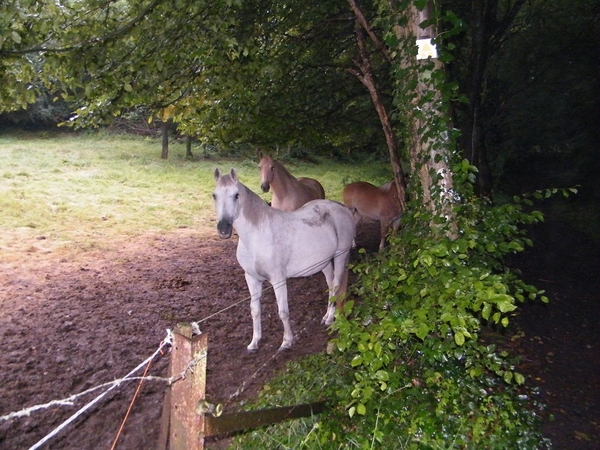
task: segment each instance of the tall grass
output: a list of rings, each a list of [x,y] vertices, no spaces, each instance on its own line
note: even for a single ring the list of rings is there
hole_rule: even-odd
[[[242,181],[255,192],[259,192],[257,161],[250,159],[229,160],[209,159],[186,160],[184,145],[175,143],[170,145],[170,159],[160,160],[160,142],[142,137],[96,133],[90,134],[20,133],[0,136],[0,249],[18,251],[43,241],[43,246],[84,249],[151,232],[162,233],[186,227],[202,233],[212,233],[214,229],[214,214],[211,194],[214,187],[213,171],[217,166],[224,170],[235,167]],[[296,176],[309,176],[319,179],[324,185],[328,198],[340,200],[343,184],[361,179],[379,183],[386,181],[386,165],[376,163],[353,165],[324,161],[317,164],[291,163],[286,165]],[[261,194],[267,201],[271,194]]]

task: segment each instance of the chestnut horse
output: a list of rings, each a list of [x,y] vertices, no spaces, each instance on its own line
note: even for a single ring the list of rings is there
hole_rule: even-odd
[[[334,320],[335,306],[334,297],[338,303],[347,290],[349,257],[355,234],[355,224],[351,213],[342,204],[329,200],[315,200],[290,213],[271,208],[256,194],[239,181],[235,169],[224,175],[216,168],[214,175],[217,182],[213,195],[217,218],[217,228],[220,239],[230,238],[234,228],[238,235],[237,260],[245,272],[245,277],[251,296],[251,313],[253,325],[253,336],[247,350],[256,351],[261,337],[261,301],[263,281],[267,281],[272,285],[277,302],[279,315],[284,327],[282,349],[290,348],[294,339],[289,318],[286,279],[296,277],[306,277],[321,271],[325,276],[329,293],[329,300],[323,323],[329,326]]]
[[[261,188],[263,192],[267,193],[271,189],[273,193],[271,203],[271,207],[288,212],[293,212],[309,201],[319,199],[325,199],[324,187],[316,180],[311,178],[296,178],[279,162],[275,160],[269,155],[265,155],[260,152],[258,154],[260,159],[259,166],[261,181]]]
[[[393,180],[379,187],[367,182],[356,182],[346,185],[343,190],[343,202],[346,206],[353,213],[356,225],[358,225],[364,217],[374,220],[380,221],[381,229],[381,235],[379,249],[380,253],[384,247],[386,235],[390,227],[397,231],[402,213],[401,203],[400,203],[394,182]]]

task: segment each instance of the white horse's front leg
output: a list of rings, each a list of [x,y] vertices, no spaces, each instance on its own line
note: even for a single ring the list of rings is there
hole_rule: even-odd
[[[332,324],[334,320],[335,309],[336,307],[335,302],[331,300],[336,295],[337,286],[335,285],[333,265],[330,262],[322,271],[325,276],[329,292],[328,305],[326,313],[322,320],[322,323],[328,326]]]
[[[251,301],[250,306],[253,325],[253,334],[251,343],[247,347],[248,351],[256,351],[258,348],[258,344],[262,336],[261,325],[261,307],[262,281],[259,280],[251,276],[246,273],[245,276],[251,297]]]
[[[286,280],[274,282],[272,284],[274,289],[278,307],[279,316],[283,324],[284,330],[283,340],[280,349],[288,349],[292,346],[294,339],[289,317],[288,300],[287,287]]]

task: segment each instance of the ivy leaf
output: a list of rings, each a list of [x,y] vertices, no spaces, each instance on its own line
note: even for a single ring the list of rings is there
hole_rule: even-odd
[[[363,415],[363,417],[366,413],[366,408],[364,404],[360,403],[359,403],[356,408],[356,412],[360,415]]]
[[[358,355],[357,355],[352,359],[351,364],[351,366],[354,367],[358,366],[361,364],[362,364],[363,359],[362,356]]]
[[[415,333],[416,336],[423,340],[426,338],[429,333],[430,329],[428,325],[426,323],[422,322],[421,322],[418,327]]]
[[[525,378],[522,374],[515,372],[514,375],[514,379],[517,384],[522,385],[525,383]]]
[[[505,313],[513,311],[517,308],[512,301],[512,299],[508,296],[503,296],[503,297],[497,304],[498,309],[503,313]]]

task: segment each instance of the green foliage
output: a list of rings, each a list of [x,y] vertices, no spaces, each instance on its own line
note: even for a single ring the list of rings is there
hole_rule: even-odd
[[[338,362],[334,356],[323,354],[316,354],[295,362],[289,363],[284,370],[263,388],[257,400],[246,407],[247,411],[321,401],[325,400],[328,395],[352,380],[348,377],[339,372]],[[326,442],[321,443],[318,433],[322,421],[330,412],[326,411],[319,415],[285,422],[261,429],[253,430],[237,438],[229,448],[238,449],[258,448],[263,449],[314,449],[329,448]]]
[[[551,445],[540,433],[539,411],[542,407],[507,353],[480,342],[479,335],[483,326],[506,327],[519,304],[526,301],[548,301],[543,292],[525,283],[505,265],[505,258],[532,245],[523,228],[543,220],[541,213],[532,209],[533,201],[577,192],[575,188],[542,190],[495,205],[473,196],[456,197],[454,205],[458,236],[452,238],[429,227],[433,218],[421,205],[413,204],[404,217],[401,232],[391,238],[386,253],[363,257],[352,269],[359,275],[352,297],[334,323],[336,353],[332,355],[319,355],[301,363],[267,388],[260,404],[291,404],[301,393],[303,402],[327,397],[333,406],[332,410],[318,417],[281,425],[251,434],[250,440],[241,439],[241,449],[250,442],[263,448],[518,448],[529,449],[546,448]],[[462,161],[452,169],[468,194],[473,167]]]
[[[246,142],[255,145],[309,147],[325,155],[342,150],[373,148],[385,145],[381,129],[366,89],[348,72],[355,49],[353,16],[349,15],[347,1],[278,2],[223,0],[209,2],[193,0],[86,1],[64,7],[54,2],[3,2],[0,8],[0,112],[23,108],[47,88],[54,98],[73,104],[74,115],[68,123],[76,127],[107,125],[133,108],[144,106],[150,111],[144,120],[173,120],[182,132],[197,138],[206,146]],[[375,69],[382,79],[386,77],[387,67],[380,62]]]
[[[258,445],[262,448],[406,448],[516,448],[529,449],[546,448],[551,445],[540,433],[539,405],[533,390],[524,385],[525,377],[516,371],[511,356],[479,341],[482,326],[506,327],[520,302],[536,300],[548,302],[543,292],[522,281],[502,263],[504,258],[532,244],[522,227],[544,220],[539,212],[530,210],[531,198],[542,199],[557,194],[568,195],[575,190],[550,189],[519,197],[499,206],[473,197],[457,202],[460,236],[451,239],[428,228],[431,218],[416,206],[406,215],[401,233],[390,238],[390,246],[384,254],[363,257],[352,269],[359,275],[352,297],[334,323],[336,351],[331,355],[318,355],[300,363],[269,385],[263,394],[261,405],[293,403],[297,399],[312,401],[327,397],[334,409],[317,417],[254,432],[237,445]],[[466,163],[463,171],[468,172],[473,169]],[[288,443],[279,447],[285,435]],[[289,436],[297,432],[296,442]],[[288,444],[302,442],[300,447]]]
[[[511,204],[492,206],[472,197],[458,206],[459,238],[453,239],[427,231],[428,217],[417,213],[407,214],[402,232],[393,238],[387,254],[355,265],[355,270],[362,277],[355,293],[361,301],[347,306],[346,315],[338,318],[334,325],[339,334],[335,341],[354,372],[354,381],[345,397],[347,414],[365,425],[357,435],[368,432],[376,417],[383,430],[404,429],[403,443],[417,442],[426,448],[454,442],[455,446],[496,448],[516,445],[522,432],[527,436],[521,448],[535,448],[536,434],[526,435],[531,419],[527,411],[521,416],[514,389],[502,384],[522,385],[524,378],[503,355],[496,354],[495,348],[479,345],[478,336],[482,325],[487,322],[507,327],[510,315],[521,301],[538,298],[547,301],[542,292],[524,283],[502,265],[502,257],[520,251],[530,243],[519,226],[542,220],[538,212],[524,213],[522,198]],[[385,445],[388,432],[373,429],[366,435]],[[503,439],[500,429],[509,434]]]

